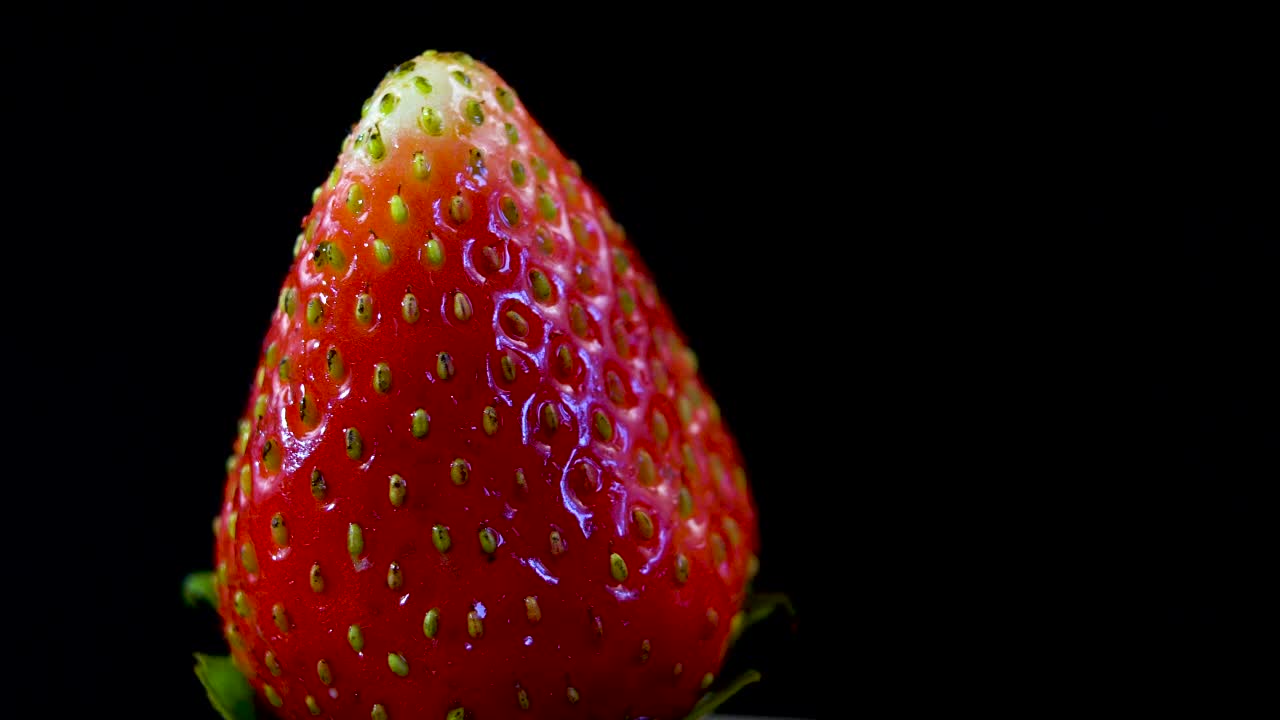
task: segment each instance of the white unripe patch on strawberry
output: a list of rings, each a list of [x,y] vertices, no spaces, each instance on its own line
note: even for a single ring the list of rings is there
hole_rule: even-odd
[[[424,136],[443,137],[467,133],[499,136],[498,123],[485,122],[486,103],[496,102],[505,108],[505,103],[489,98],[485,89],[460,81],[460,77],[467,77],[475,62],[462,55],[428,52],[414,59],[412,70],[388,72],[371,96],[373,112],[367,112],[351,131],[352,138],[365,138],[358,148],[345,150],[339,164],[349,175],[368,176],[383,159],[370,151],[371,139],[376,137],[386,156],[404,149],[421,152]]]

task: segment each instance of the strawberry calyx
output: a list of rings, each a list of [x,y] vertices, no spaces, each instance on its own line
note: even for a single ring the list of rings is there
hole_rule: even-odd
[[[218,600],[215,582],[215,574],[211,571],[190,573],[184,578],[182,592],[184,603],[190,607],[195,607],[201,602],[207,603],[216,610],[218,606]]]
[[[761,680],[761,674],[752,668],[742,673],[728,685],[718,690],[708,693],[702,697],[692,711],[682,720],[698,720],[708,715],[748,685]]]
[[[226,720],[252,720],[256,717],[255,706],[255,693],[242,673],[235,665],[230,656],[213,656],[195,652],[195,674],[205,688],[211,705]]]
[[[744,629],[753,626],[769,617],[780,607],[786,610],[788,617],[794,618],[797,614],[793,603],[785,593],[770,592],[749,594],[744,604],[745,617],[744,622]]]

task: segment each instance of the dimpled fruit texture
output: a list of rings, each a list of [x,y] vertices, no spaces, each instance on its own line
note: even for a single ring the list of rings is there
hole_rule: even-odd
[[[464,55],[429,52],[392,70],[369,99],[303,224],[234,445],[216,534],[217,590],[224,631],[234,659],[264,702],[286,717],[403,718],[680,718],[706,692],[742,622],[741,610],[758,551],[756,512],[737,447],[700,378],[695,359],[636,253],[597,195],[490,68]]]

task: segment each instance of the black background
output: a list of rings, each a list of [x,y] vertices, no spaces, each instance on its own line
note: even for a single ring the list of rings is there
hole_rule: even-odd
[[[208,566],[222,469],[299,222],[366,95],[390,67],[428,48],[464,50],[494,67],[607,200],[655,274],[745,452],[762,510],[762,587],[790,592],[800,618],[766,624],[731,662],[766,674],[724,711],[804,717],[867,706],[1050,709],[1119,697],[1135,709],[1208,698],[1218,709],[1267,689],[1274,637],[1274,503],[1280,395],[1274,321],[1280,297],[1275,128],[1267,46],[1240,36],[1249,23],[1172,31],[1152,21],[1101,38],[1085,31],[993,31],[1009,18],[840,18],[799,8],[710,18],[609,8],[572,16],[549,6],[531,14],[384,4],[282,13],[251,9],[62,11],[60,22],[10,26],[10,136],[9,247],[16,250],[7,353],[18,353],[19,431],[10,435],[18,498],[8,595],[37,613],[12,642],[38,682],[29,698],[55,709],[129,706],[139,716],[209,717],[188,654],[220,648],[213,615],[183,608],[177,590],[186,571]]]

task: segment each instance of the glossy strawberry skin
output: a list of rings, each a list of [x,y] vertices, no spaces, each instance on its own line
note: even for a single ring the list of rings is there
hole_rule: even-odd
[[[229,470],[217,542],[220,605],[234,657],[266,700],[284,716],[439,717],[461,707],[472,717],[681,717],[722,662],[756,557],[756,515],[737,448],[697,373],[696,362],[637,254],[600,200],[490,69],[462,55],[427,55],[389,74],[345,145],[334,175],[319,189],[269,331]],[[434,608],[437,631],[429,638],[423,622]],[[438,117],[406,110],[436,103]]]

